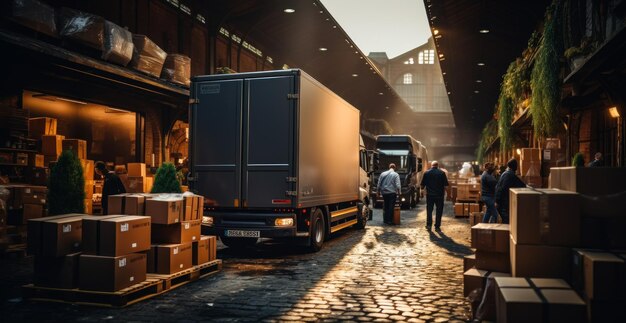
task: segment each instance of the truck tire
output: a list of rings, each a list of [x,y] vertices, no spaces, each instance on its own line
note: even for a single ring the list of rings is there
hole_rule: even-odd
[[[316,209],[312,216],[311,227],[311,231],[308,249],[309,252],[316,252],[322,249],[326,234],[326,226],[323,213],[320,209]]]
[[[357,215],[357,223],[353,226],[357,229],[361,229],[359,230],[365,229],[371,211],[369,208],[369,204],[367,203],[362,203],[361,202],[357,203],[357,205],[358,210]]]
[[[236,249],[241,249],[247,247],[254,246],[257,242],[258,238],[241,238],[225,237],[221,236],[220,239],[224,245],[228,246],[229,248]]]

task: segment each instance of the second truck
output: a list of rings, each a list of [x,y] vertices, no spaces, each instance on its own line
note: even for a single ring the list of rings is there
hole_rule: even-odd
[[[325,239],[333,232],[350,227],[364,228],[370,214],[369,197],[368,159],[360,134],[359,111],[301,70],[291,70],[200,76],[192,78],[190,110],[190,149],[190,189],[205,197],[204,231],[219,235],[223,243],[234,248],[256,243],[258,238],[281,238],[294,239],[315,252],[321,248]]]

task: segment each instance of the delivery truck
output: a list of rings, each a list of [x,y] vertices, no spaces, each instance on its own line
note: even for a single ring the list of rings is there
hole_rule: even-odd
[[[218,235],[226,246],[239,247],[255,244],[258,238],[292,238],[314,251],[319,250],[327,237],[332,233],[350,227],[364,228],[370,213],[369,202],[368,158],[360,133],[360,111],[301,70],[300,69],[201,76],[192,77],[189,118],[190,190],[205,196],[205,210],[203,220],[203,231]]]
[[[372,174],[371,198],[374,206],[382,204],[382,196],[377,198],[377,185],[378,179],[381,173],[387,170],[390,163],[396,164],[396,172],[400,175],[401,189],[401,193],[399,197],[402,207],[407,208],[412,208],[416,206],[421,196],[420,187],[421,180],[424,172],[424,165],[428,165],[428,160],[426,147],[409,135],[380,135],[376,137],[376,150],[374,171]]]

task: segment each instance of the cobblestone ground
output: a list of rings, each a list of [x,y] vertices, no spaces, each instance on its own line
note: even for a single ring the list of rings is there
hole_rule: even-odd
[[[36,320],[61,321],[95,321],[99,320],[146,321],[396,321],[423,322],[463,322],[469,319],[469,306],[462,296],[462,256],[472,253],[469,247],[469,226],[466,219],[454,219],[450,203],[446,202],[446,210],[441,232],[429,232],[424,229],[425,217],[425,205],[423,201],[415,210],[402,210],[402,226],[389,226],[382,224],[381,210],[375,210],[374,218],[363,231],[352,230],[336,235],[326,243],[323,250],[314,254],[305,254],[286,243],[264,241],[251,250],[236,252],[221,246],[217,256],[224,260],[224,270],[216,275],[181,287],[158,297],[121,309],[107,309],[51,303],[24,301],[19,295],[19,286],[28,282],[31,274],[32,259],[3,261],[0,271],[2,321],[31,321]]]

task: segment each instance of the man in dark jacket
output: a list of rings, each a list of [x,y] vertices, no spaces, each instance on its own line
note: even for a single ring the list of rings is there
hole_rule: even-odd
[[[515,174],[518,167],[518,163],[516,159],[513,158],[507,162],[507,170],[501,175],[496,187],[495,197],[496,207],[498,212],[502,218],[503,222],[509,224],[509,188],[515,188],[526,187],[526,184]]]
[[[430,230],[432,226],[432,215],[433,209],[436,205],[436,215],[435,230],[440,230],[441,222],[443,211],[445,191],[445,186],[449,185],[446,174],[438,168],[439,164],[436,160],[431,163],[431,169],[425,172],[420,185],[422,189],[426,188],[427,210],[426,229]]]
[[[118,176],[113,172],[108,171],[104,162],[98,161],[95,165],[95,169],[96,173],[104,178],[104,182],[102,192],[102,205],[103,215],[108,215],[108,196],[113,195],[119,194],[126,193],[125,187]]]
[[[486,207],[486,211],[482,220],[483,223],[493,223],[497,222],[497,211],[495,207],[495,190],[497,181],[493,175],[495,169],[494,164],[489,162],[484,164],[484,171],[481,177],[481,199],[484,203]]]
[[[591,167],[602,167],[604,166],[604,162],[602,158],[602,153],[598,152],[594,155],[594,160],[591,162],[590,162],[588,166]]]

